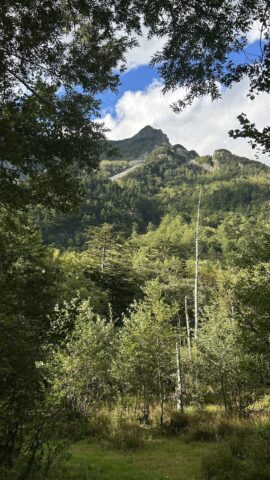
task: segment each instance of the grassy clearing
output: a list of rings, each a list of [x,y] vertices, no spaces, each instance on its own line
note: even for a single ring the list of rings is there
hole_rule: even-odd
[[[191,480],[195,480],[201,461],[205,455],[215,451],[217,447],[214,443],[207,443],[193,442],[187,443],[182,439],[164,439],[160,440],[151,440],[147,441],[142,449],[132,453],[123,453],[113,449],[106,448],[96,442],[91,443],[85,442],[80,442],[75,445],[72,450],[73,454],[67,465],[67,468],[70,478],[76,480]]]
[[[262,413],[260,404],[258,413],[247,419],[243,419],[227,414],[221,409],[214,407],[201,410],[189,409],[184,413],[172,411],[163,427],[142,427],[131,419],[115,418],[103,412],[87,423],[85,430],[85,439],[74,444],[72,450],[72,456],[66,464],[65,471],[49,478],[53,480],[195,480],[263,480],[270,479],[270,433],[269,414]]]

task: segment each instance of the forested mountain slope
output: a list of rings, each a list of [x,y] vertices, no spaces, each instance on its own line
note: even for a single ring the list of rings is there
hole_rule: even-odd
[[[175,347],[173,330],[179,321],[184,355],[183,371],[185,387],[183,402],[195,401],[197,393],[194,388],[185,326],[187,315],[190,327],[190,343],[199,349],[200,393],[203,399],[224,403],[226,409],[245,409],[256,395],[260,385],[265,393],[269,384],[269,341],[270,299],[269,291],[270,271],[270,169],[261,163],[237,156],[224,149],[203,157],[179,144],[172,146],[162,132],[147,127],[134,137],[119,143],[125,158],[104,160],[95,175],[84,178],[86,193],[85,202],[77,215],[56,217],[42,224],[45,241],[55,247],[54,254],[62,276],[60,298],[73,312],[70,302],[88,302],[95,314],[112,319],[119,330],[121,348],[117,357],[117,370],[121,384],[132,398],[148,397],[147,406],[161,400],[161,412],[164,399],[169,399],[175,390]],[[198,286],[199,342],[195,337],[195,321],[194,284],[197,257]],[[117,169],[124,171],[130,168],[130,162],[139,162],[139,166],[118,180],[110,179]],[[156,370],[151,371],[157,355],[162,363],[162,385],[156,383]],[[201,196],[199,225],[197,214],[199,196]],[[162,342],[162,349],[155,350],[156,341]],[[220,370],[228,379],[223,385]],[[142,141],[140,149],[136,141],[141,135]]]
[[[181,145],[172,146],[165,134],[148,126],[144,128],[136,135],[130,139],[110,143],[118,148],[118,155],[109,160],[103,160],[99,170],[93,176],[84,178],[86,193],[85,201],[79,212],[72,216],[58,216],[44,225],[44,233],[47,242],[66,247],[84,248],[84,230],[92,225],[96,226],[106,223],[112,224],[127,236],[134,230],[144,233],[150,224],[157,227],[165,213],[182,215],[186,222],[192,221],[196,208],[199,190],[202,186],[202,206],[204,222],[215,227],[231,212],[237,212],[245,214],[256,214],[268,207],[270,196],[270,169],[264,164],[234,155],[226,150],[217,150],[211,155],[201,157],[194,151],[188,151]],[[111,178],[120,173],[120,179],[112,181]]]
[[[251,274],[246,269],[254,269],[261,262],[266,262],[270,257],[270,169],[264,164],[234,155],[226,150],[217,150],[211,155],[201,157],[194,151],[189,151],[179,144],[174,146],[169,144],[163,133],[147,127],[142,130],[146,147],[141,146],[139,154],[145,156],[137,168],[121,179],[112,181],[112,167],[118,160],[106,160],[92,177],[85,177],[86,199],[79,212],[71,216],[56,216],[43,222],[43,235],[46,243],[58,248],[65,278],[63,295],[66,300],[73,298],[75,292],[79,292],[82,298],[89,298],[97,312],[103,314],[107,312],[110,305],[114,317],[119,319],[134,300],[141,298],[144,287],[149,281],[158,280],[165,289],[167,298],[181,298],[181,311],[183,312],[183,298],[187,295],[193,297],[194,280],[195,238],[198,198],[201,190],[200,223],[200,257],[201,307],[207,305],[213,288],[232,277],[227,269],[236,268],[235,282],[248,282]],[[134,138],[121,142],[128,158],[134,157]],[[162,142],[149,153],[147,149],[158,139]],[[128,170],[130,160],[122,160]],[[145,138],[145,132],[149,132],[151,138]],[[262,278],[265,283],[268,274]]]

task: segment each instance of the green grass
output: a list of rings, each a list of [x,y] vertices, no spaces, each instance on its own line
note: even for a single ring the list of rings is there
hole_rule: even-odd
[[[181,439],[148,440],[143,448],[133,453],[123,453],[113,449],[106,448],[97,443],[80,442],[74,445],[72,449],[72,456],[67,465],[68,472],[71,479],[78,480],[195,480],[201,460],[207,454],[212,450],[217,448],[215,444],[207,443],[187,443]]]

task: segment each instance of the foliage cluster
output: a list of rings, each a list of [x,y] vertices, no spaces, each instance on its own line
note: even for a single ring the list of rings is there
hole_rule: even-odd
[[[106,172],[98,171],[99,157],[111,148],[106,144],[103,125],[96,120],[100,113],[100,94],[108,89],[116,91],[127,50],[136,44],[133,35],[142,33],[143,25],[151,36],[167,37],[162,51],[154,56],[152,63],[158,64],[166,90],[180,86],[189,88],[188,97],[174,106],[177,111],[198,96],[209,94],[214,99],[221,95],[217,81],[227,87],[247,76],[250,80],[250,98],[262,91],[269,92],[269,11],[267,1],[204,1],[200,2],[133,0],[128,3],[122,0],[22,1],[5,0],[0,8],[0,261],[0,346],[1,350],[0,385],[0,448],[1,476],[9,480],[43,479],[56,474],[59,462],[66,457],[66,445],[62,438],[80,434],[80,428],[105,408],[119,407],[127,419],[111,435],[111,441],[122,446],[140,444],[140,429],[134,421],[149,424],[153,410],[158,408],[160,425],[164,423],[166,406],[173,404],[183,410],[187,405],[213,403],[222,404],[226,411],[241,417],[247,414],[252,404],[267,392],[269,385],[269,170],[260,164],[237,158],[224,150],[216,152],[206,170],[194,151],[188,152],[180,145],[170,146],[164,133],[146,127],[122,146],[125,161],[143,156],[145,160],[144,168],[135,171],[121,184],[111,182]],[[200,326],[198,340],[194,334],[193,290],[195,212],[200,189],[202,193],[200,240]],[[235,63],[228,56],[233,53],[246,55],[247,35],[255,20],[261,24],[261,56]],[[269,136],[267,127],[261,132],[243,115],[239,118],[244,130],[231,135],[248,137],[267,151]],[[268,456],[263,437],[249,457],[245,449],[239,453],[245,465],[251,465],[264,456],[267,460],[259,475],[267,476]],[[85,200],[79,211],[84,192]]]

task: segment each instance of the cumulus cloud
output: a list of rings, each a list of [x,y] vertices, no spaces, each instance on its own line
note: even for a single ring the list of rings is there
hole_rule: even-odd
[[[266,94],[262,94],[253,101],[248,100],[246,96],[248,89],[248,81],[244,80],[238,84],[235,84],[233,88],[224,92],[222,99],[212,102],[210,98],[196,99],[193,104],[179,115],[173,113],[170,106],[176,100],[184,96],[182,88],[163,96],[161,83],[155,81],[144,90],[134,92],[128,91],[121,97],[116,105],[114,115],[107,113],[103,119],[107,127],[111,130],[108,136],[112,139],[120,139],[127,138],[133,135],[146,125],[150,125],[156,128],[160,128],[166,133],[173,144],[179,143],[190,149],[195,149],[200,154],[211,154],[215,149],[226,148],[238,155],[246,156],[250,158],[255,158],[255,154],[245,139],[232,140],[228,135],[228,131],[239,126],[236,116],[244,111],[259,129],[269,123],[270,112],[269,107],[269,99]],[[261,156],[260,160],[270,165],[270,156]]]
[[[263,39],[264,37],[262,30],[262,26],[261,22],[257,21],[255,21],[252,27],[248,33],[247,36],[248,44],[251,44],[258,40]]]
[[[135,37],[138,43],[139,43],[138,47],[131,49],[127,52],[126,59],[126,63],[127,71],[138,67],[139,66],[148,65],[150,62],[154,54],[162,49],[166,41],[166,37],[160,38],[153,36],[149,41],[147,37],[148,31],[143,25],[142,30],[142,36],[137,36]]]
[[[137,36],[135,37],[139,44],[138,46],[128,51],[126,57],[126,62],[127,71],[144,65],[148,65],[151,59],[155,53],[161,50],[165,44],[167,39],[166,37],[160,38],[153,36],[150,40],[147,38],[148,34],[148,29],[144,26],[142,26],[142,36]],[[247,35],[248,44],[251,44],[260,39],[262,33],[261,30],[261,24],[259,21],[255,21]]]

